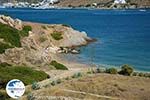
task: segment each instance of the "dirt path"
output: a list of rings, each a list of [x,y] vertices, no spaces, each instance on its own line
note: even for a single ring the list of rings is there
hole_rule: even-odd
[[[71,66],[67,67],[70,69],[68,70],[54,70],[44,71],[49,75],[50,75],[51,78],[38,82],[39,86],[40,84],[41,89],[45,86],[51,84],[51,82],[56,80],[65,78],[73,76],[75,74],[81,72],[79,73],[83,73],[87,72],[88,68],[83,67],[79,68],[80,67],[74,67],[78,65],[77,64],[73,63],[75,64],[71,64]],[[27,85],[29,86],[26,86],[26,90],[31,89],[31,85]],[[82,66],[81,64],[80,66]]]
[[[52,74],[52,71],[46,72],[52,77],[49,79],[47,79],[40,82],[39,83],[40,86],[44,86],[50,84],[52,80],[53,81],[59,79],[64,79],[62,78],[70,77],[75,74],[79,72],[83,72],[85,71],[80,68],[72,68],[66,71],[62,71],[54,70]],[[54,75],[54,73],[55,73],[55,74]]]

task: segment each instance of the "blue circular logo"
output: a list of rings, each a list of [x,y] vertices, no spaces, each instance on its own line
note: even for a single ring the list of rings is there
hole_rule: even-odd
[[[25,86],[22,81],[21,81],[17,79],[12,79],[14,80],[9,81],[6,86],[6,91],[9,96],[14,99],[17,99],[23,95],[25,91]]]

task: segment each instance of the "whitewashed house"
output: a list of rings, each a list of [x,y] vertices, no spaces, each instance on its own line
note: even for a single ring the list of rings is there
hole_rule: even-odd
[[[124,0],[115,0],[114,3],[115,4],[126,4],[126,1]]]

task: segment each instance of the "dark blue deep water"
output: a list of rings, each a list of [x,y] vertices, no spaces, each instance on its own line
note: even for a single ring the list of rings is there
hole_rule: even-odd
[[[123,64],[129,64],[133,66],[136,70],[145,71],[150,71],[150,9],[144,10],[89,10],[78,10],[64,10],[66,9],[60,10],[41,10],[21,9],[0,9],[0,14],[5,14],[10,15],[15,18],[18,18],[22,20],[27,21],[46,23],[53,24],[53,23],[58,24],[56,23],[68,24],[72,26],[74,28],[78,30],[87,32],[90,37],[95,38],[98,40],[98,41],[87,46],[81,48],[81,54],[79,55],[72,56],[72,59],[75,59],[81,62],[88,63],[92,63],[104,65],[120,66]]]

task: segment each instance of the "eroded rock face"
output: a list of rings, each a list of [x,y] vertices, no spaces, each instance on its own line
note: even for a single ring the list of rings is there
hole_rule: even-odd
[[[22,21],[18,19],[12,19],[12,18],[8,16],[0,15],[0,23],[5,24],[6,24],[19,30],[23,29],[22,28]]]

